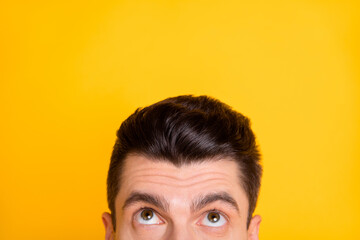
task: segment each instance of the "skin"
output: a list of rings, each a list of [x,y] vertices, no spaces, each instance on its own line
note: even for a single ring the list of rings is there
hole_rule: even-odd
[[[195,239],[218,240],[222,239],[233,240],[258,240],[259,225],[261,221],[261,217],[257,215],[252,218],[248,229],[247,227],[248,203],[246,195],[240,184],[237,164],[229,159],[210,160],[200,163],[177,167],[167,162],[155,161],[139,155],[129,155],[126,160],[120,189],[115,201],[116,221],[115,232],[113,229],[113,225],[110,213],[103,213],[102,218],[105,228],[105,240],[188,240]],[[149,218],[143,218],[147,213]]]

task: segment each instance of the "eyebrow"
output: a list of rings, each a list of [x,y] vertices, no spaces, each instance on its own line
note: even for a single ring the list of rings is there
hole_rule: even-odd
[[[237,203],[235,200],[229,193],[225,192],[221,192],[217,193],[214,193],[208,194],[204,196],[200,196],[194,200],[191,206],[191,210],[195,212],[200,210],[210,204],[217,201],[222,201],[228,204],[232,207],[239,213],[239,208]]]
[[[164,197],[154,194],[145,193],[136,191],[131,193],[130,195],[126,200],[122,208],[123,210],[134,204],[139,202],[151,204],[165,212],[169,212],[169,203]],[[212,193],[205,195],[201,195],[194,200],[191,205],[191,211],[194,212],[198,211],[210,204],[217,201],[221,201],[227,203],[232,207],[239,213],[240,213],[238,205],[234,198],[230,194],[226,192],[221,192],[217,193]]]
[[[161,196],[147,193],[139,192],[132,192],[128,198],[126,200],[122,208],[123,210],[128,207],[136,203],[141,202],[150,204],[155,206],[163,211],[168,212],[169,208],[169,203],[162,197]]]

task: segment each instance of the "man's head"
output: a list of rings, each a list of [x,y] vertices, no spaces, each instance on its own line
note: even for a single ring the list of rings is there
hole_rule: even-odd
[[[111,214],[104,214],[103,219],[106,229],[108,239],[177,239],[181,235],[186,239],[237,239],[256,238],[260,217],[252,215],[255,208],[260,185],[262,169],[259,163],[260,156],[248,118],[233,110],[227,105],[215,99],[205,96],[194,97],[189,95],[165,99],[148,107],[139,109],[123,122],[117,133],[117,138],[113,151],[107,180],[108,202]]]

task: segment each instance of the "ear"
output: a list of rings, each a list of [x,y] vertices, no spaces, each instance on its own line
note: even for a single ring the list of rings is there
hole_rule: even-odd
[[[262,219],[261,218],[259,215],[255,215],[251,220],[249,225],[248,232],[248,240],[257,240],[259,239],[258,234],[259,236],[259,226]]]
[[[105,229],[105,240],[114,240],[114,230],[112,220],[111,214],[106,212],[105,211],[102,215],[102,219]]]

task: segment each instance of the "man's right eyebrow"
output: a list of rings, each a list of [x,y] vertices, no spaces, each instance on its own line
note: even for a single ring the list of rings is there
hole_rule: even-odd
[[[152,205],[166,212],[169,210],[169,203],[162,197],[154,194],[139,192],[132,192],[128,198],[126,200],[122,208],[123,210],[133,204],[141,202],[142,203],[147,203]]]

